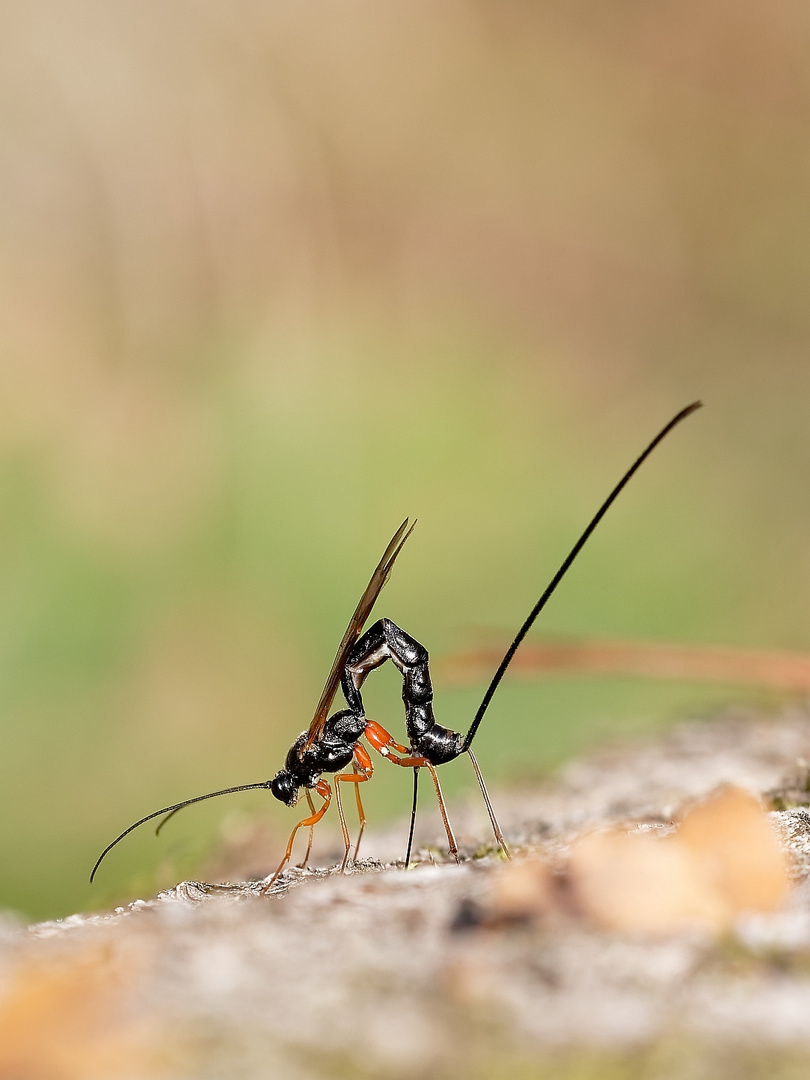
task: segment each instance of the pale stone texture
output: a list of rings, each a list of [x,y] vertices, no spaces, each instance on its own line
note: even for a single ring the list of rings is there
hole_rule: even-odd
[[[0,932],[0,1077],[46,1077],[51,1080],[228,1078],[382,1076],[493,1077],[516,1061],[530,1062],[535,1076],[567,1075],[555,1054],[592,1049],[598,1056],[675,1043],[744,1054],[749,1046],[772,1048],[774,1077],[782,1053],[810,1055],[810,813],[799,805],[810,756],[810,717],[797,710],[768,721],[743,717],[684,725],[656,742],[606,751],[566,767],[557,781],[537,790],[493,796],[508,839],[541,854],[549,866],[564,866],[573,841],[595,828],[617,825],[672,833],[676,810],[727,782],[762,796],[775,792],[782,809],[769,815],[792,858],[793,890],[782,911],[739,919],[730,934],[685,933],[656,937],[601,932],[565,903],[565,878],[560,876],[560,901],[539,903],[524,919],[498,913],[499,860],[494,854],[456,866],[430,856],[408,871],[369,860],[348,874],[292,871],[263,899],[253,883],[213,887],[191,882],[108,915],[78,916],[25,928],[9,923]],[[472,848],[486,836],[477,809],[455,807],[459,834]],[[424,814],[419,835],[442,847],[438,819]],[[401,844],[401,830],[369,838],[376,853]]]

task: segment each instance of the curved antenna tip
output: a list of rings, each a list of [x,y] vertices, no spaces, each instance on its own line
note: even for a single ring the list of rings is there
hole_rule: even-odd
[[[156,817],[166,815],[171,816],[184,807],[213,798],[228,794],[257,789],[270,789],[271,781],[266,781],[237,786],[201,795],[161,809],[143,817],[126,829],[102,851],[91,872],[89,879],[91,885],[102,862],[106,856],[115,846],[135,829]]]

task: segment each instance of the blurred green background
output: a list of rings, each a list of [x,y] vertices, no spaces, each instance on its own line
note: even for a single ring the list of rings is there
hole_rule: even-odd
[[[227,814],[261,812],[271,824],[270,870],[294,816],[264,793],[192,810],[157,842],[147,830],[115,851],[93,891],[86,874],[107,840],[142,813],[202,791],[270,777],[311,714],[348,616],[388,537],[406,513],[420,519],[377,611],[396,619],[439,657],[474,642],[481,629],[507,642],[586,521],[632,458],[675,411],[697,396],[708,405],[667,441],[619,502],[542,618],[543,632],[810,649],[810,363],[810,14],[800,0],[720,0],[385,3],[304,4],[270,0],[145,0],[128,6],[93,0],[24,1],[0,6],[0,876],[0,903],[43,917],[128,896],[194,873]],[[479,758],[493,785],[535,776],[597,739],[657,726],[740,699],[773,705],[767,692],[602,677],[504,685],[480,734]],[[407,810],[409,778],[381,765],[367,800],[373,822]],[[464,727],[484,687],[453,689],[436,683],[439,720]],[[388,670],[368,686],[374,716],[401,732],[398,679]],[[450,795],[470,788],[468,769],[451,765],[442,772]]]

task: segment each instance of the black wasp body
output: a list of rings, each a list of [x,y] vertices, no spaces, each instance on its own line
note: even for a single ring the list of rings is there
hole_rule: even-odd
[[[437,724],[433,710],[433,690],[429,668],[429,657],[426,648],[390,620],[383,618],[374,624],[358,641],[349,655],[342,681],[342,690],[352,713],[362,717],[364,711],[360,689],[367,675],[390,659],[403,676],[402,698],[404,703],[406,729],[412,753],[425,758],[435,767],[457,758],[464,750],[465,736]]]
[[[367,733],[372,746],[381,750],[393,744],[379,741],[380,726],[366,719],[360,688],[367,675],[390,659],[403,676],[402,694],[410,754],[423,758],[433,766],[444,764],[459,756],[464,750],[464,736],[438,724],[433,713],[433,693],[427,649],[392,621],[385,618],[377,621],[357,642],[349,654],[340,684],[349,708],[330,716],[317,740],[305,749],[308,733],[304,731],[289,750],[284,766],[271,781],[271,792],[281,801],[294,806],[299,788],[313,788],[322,772],[335,773],[351,764],[360,738]]]
[[[330,716],[322,733],[313,744],[305,748],[308,732],[302,732],[288,752],[284,766],[268,784],[273,795],[288,806],[296,805],[302,788],[313,789],[323,773],[336,773],[352,764],[357,744],[365,729],[365,719],[347,710]]]
[[[427,649],[390,620],[382,618],[366,631],[346,653],[340,683],[348,708],[333,714],[313,733],[312,727],[298,737],[288,752],[284,766],[268,784],[273,795],[290,807],[297,803],[301,789],[306,791],[313,814],[299,823],[293,831],[283,861],[264,888],[270,887],[290,857],[296,830],[303,825],[312,828],[324,814],[332,798],[332,788],[322,777],[322,773],[336,773],[334,790],[345,844],[344,867],[349,857],[350,841],[340,796],[340,783],[354,783],[361,828],[355,851],[356,858],[365,821],[358,785],[371,779],[373,762],[360,741],[364,736],[372,748],[394,764],[413,769],[428,768],[432,778],[451,853],[458,860],[458,850],[446,810],[435,767],[456,758],[466,749],[464,735],[437,724],[433,711],[433,693]],[[366,717],[360,688],[368,674],[390,659],[399,670],[403,680],[402,693],[409,747],[400,745],[380,724]],[[505,854],[509,854],[476,761],[469,751],[490,814],[495,835]],[[308,794],[312,789],[325,800],[317,812]],[[339,774],[351,764],[354,772]],[[410,855],[410,840],[406,862]]]
[[[701,406],[697,401],[679,412],[655,437],[614,488],[585,529],[520,628],[493,677],[465,736],[436,723],[427,649],[389,619],[379,619],[363,634],[364,626],[397,557],[413,528],[406,520],[392,537],[360,600],[340,644],[309,729],[297,738],[275,778],[201,795],[147,815],[126,829],[102,852],[91,874],[91,882],[104,856],[131,831],[155,817],[163,817],[157,831],[180,809],[203,800],[240,791],[263,788],[291,807],[303,790],[311,814],[295,825],[279,867],[262,885],[266,893],[289,861],[298,828],[310,827],[310,847],[313,829],[331,803],[333,791],[323,774],[335,774],[334,790],[345,847],[343,867],[347,864],[351,844],[341,799],[341,785],[351,784],[354,788],[360,825],[358,845],[366,822],[359,787],[373,776],[373,762],[361,739],[392,763],[414,770],[414,799],[406,865],[409,857],[416,805],[417,779],[423,767],[431,774],[451,853],[459,857],[435,769],[465,753],[472,763],[497,841],[505,855],[509,855],[471,746],[483,717],[517,649],[555,589],[617,496],[653,450],[679,422]],[[388,731],[365,715],[361,687],[369,673],[390,659],[402,675],[408,747],[398,743]],[[349,708],[329,715],[339,685]],[[316,811],[311,793],[319,794],[324,802]]]

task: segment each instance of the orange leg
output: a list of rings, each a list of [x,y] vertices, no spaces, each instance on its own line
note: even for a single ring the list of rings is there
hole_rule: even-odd
[[[374,721],[367,721],[364,733],[369,742],[382,756],[387,757],[391,756],[391,750],[396,750],[399,754],[410,755],[410,749],[400,744],[396,743],[392,736],[381,725]]]
[[[449,848],[456,861],[460,862],[457,845],[450,823],[435,767],[425,757],[413,755],[409,748],[395,742],[392,736],[380,725],[373,721],[368,721],[364,733],[370,744],[384,757],[396,765],[411,768],[427,767],[433,781],[440,812],[447,836]]]
[[[321,808],[309,817],[302,820],[296,824],[290,836],[284,857],[276,870],[269,879],[265,881],[259,895],[265,895],[279,876],[291,857],[294,840],[298,829],[302,827],[314,827],[322,818],[331,802],[332,792],[328,783],[321,779],[315,786],[315,790],[324,800]]]
[[[340,774],[335,777],[335,793],[343,836],[345,848],[344,858],[341,867],[341,874],[345,871],[348,861],[351,844],[340,795],[340,783],[354,783],[360,823],[360,830],[355,851],[355,861],[366,822],[359,791],[359,784],[369,780],[373,772],[373,764],[366,750],[358,744],[355,748],[354,772],[350,774]]]
[[[298,866],[299,869],[306,869],[313,842],[314,834],[314,826],[310,826],[307,847],[303,861]],[[313,801],[308,789],[305,789],[305,795],[312,815],[316,813]]]
[[[424,762],[430,773],[433,781],[438,804],[443,823],[446,833],[450,852],[457,863],[461,862],[452,828],[450,823],[435,767],[425,759],[415,759]]]
[[[367,821],[360,795],[359,782],[355,786],[355,791],[359,823],[360,827],[354,854],[354,861],[357,862],[359,847]],[[373,766],[370,758],[364,748],[358,745],[357,750],[362,752],[364,762],[362,771],[367,772],[367,777],[369,780],[373,772]],[[360,772],[357,766],[355,766],[355,771]]]

